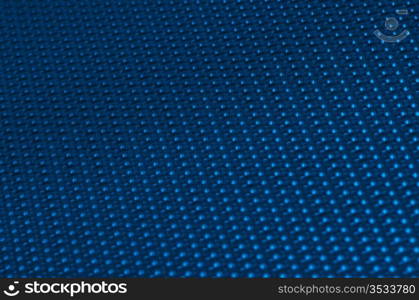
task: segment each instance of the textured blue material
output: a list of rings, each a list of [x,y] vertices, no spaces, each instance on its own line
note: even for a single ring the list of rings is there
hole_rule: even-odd
[[[401,277],[419,276],[418,215],[418,64],[417,19],[418,1],[262,1],[169,1],[106,1],[0,0],[0,276],[7,277]],[[399,43],[383,43],[372,33],[378,29],[390,35],[407,28],[411,34]],[[387,17],[397,17],[400,29],[391,34],[383,25]],[[409,15],[396,15],[396,9],[409,9]]]

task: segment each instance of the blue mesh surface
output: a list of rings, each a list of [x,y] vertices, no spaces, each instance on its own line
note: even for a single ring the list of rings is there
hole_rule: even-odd
[[[5,277],[410,277],[419,276],[418,217],[418,84],[417,1],[261,1],[157,1],[51,1],[0,0],[0,276]],[[373,34],[376,29],[391,37],[406,29],[411,34],[398,43],[383,42]],[[386,18],[395,17],[400,27],[385,27]],[[396,14],[397,9],[407,9],[409,14]]]

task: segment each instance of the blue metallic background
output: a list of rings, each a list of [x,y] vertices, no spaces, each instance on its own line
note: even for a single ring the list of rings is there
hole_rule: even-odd
[[[249,1],[162,1],[51,1],[0,0],[0,276],[7,277],[419,277],[418,214],[418,84],[417,1]],[[393,44],[380,41],[372,32],[377,29],[390,35],[384,26],[386,17],[397,17],[402,28],[412,33],[402,42]],[[409,9],[409,15],[397,16],[395,10]]]

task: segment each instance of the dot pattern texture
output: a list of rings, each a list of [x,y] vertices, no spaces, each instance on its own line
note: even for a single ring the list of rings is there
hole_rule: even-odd
[[[5,277],[392,277],[419,277],[418,80],[417,1],[338,0],[333,1],[201,0],[151,0],[147,1],[99,0],[43,0],[23,1],[0,0],[0,276]],[[372,34],[376,29],[387,35],[396,35],[406,28],[411,34],[400,43],[385,43]],[[386,18],[395,17],[400,25],[393,33],[385,28]],[[396,15],[396,9],[408,9],[409,15]]]

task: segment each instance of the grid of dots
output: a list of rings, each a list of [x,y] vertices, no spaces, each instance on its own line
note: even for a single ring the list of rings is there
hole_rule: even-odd
[[[163,0],[137,1],[82,0],[74,1],[0,1],[0,276],[5,277],[413,277],[419,276],[418,150],[417,1],[316,1],[216,0],[201,1]],[[372,34],[375,29],[390,35],[384,26],[386,16],[398,18],[401,30],[408,29],[412,33],[399,44],[383,43]],[[408,9],[409,15],[396,16],[395,9]]]

